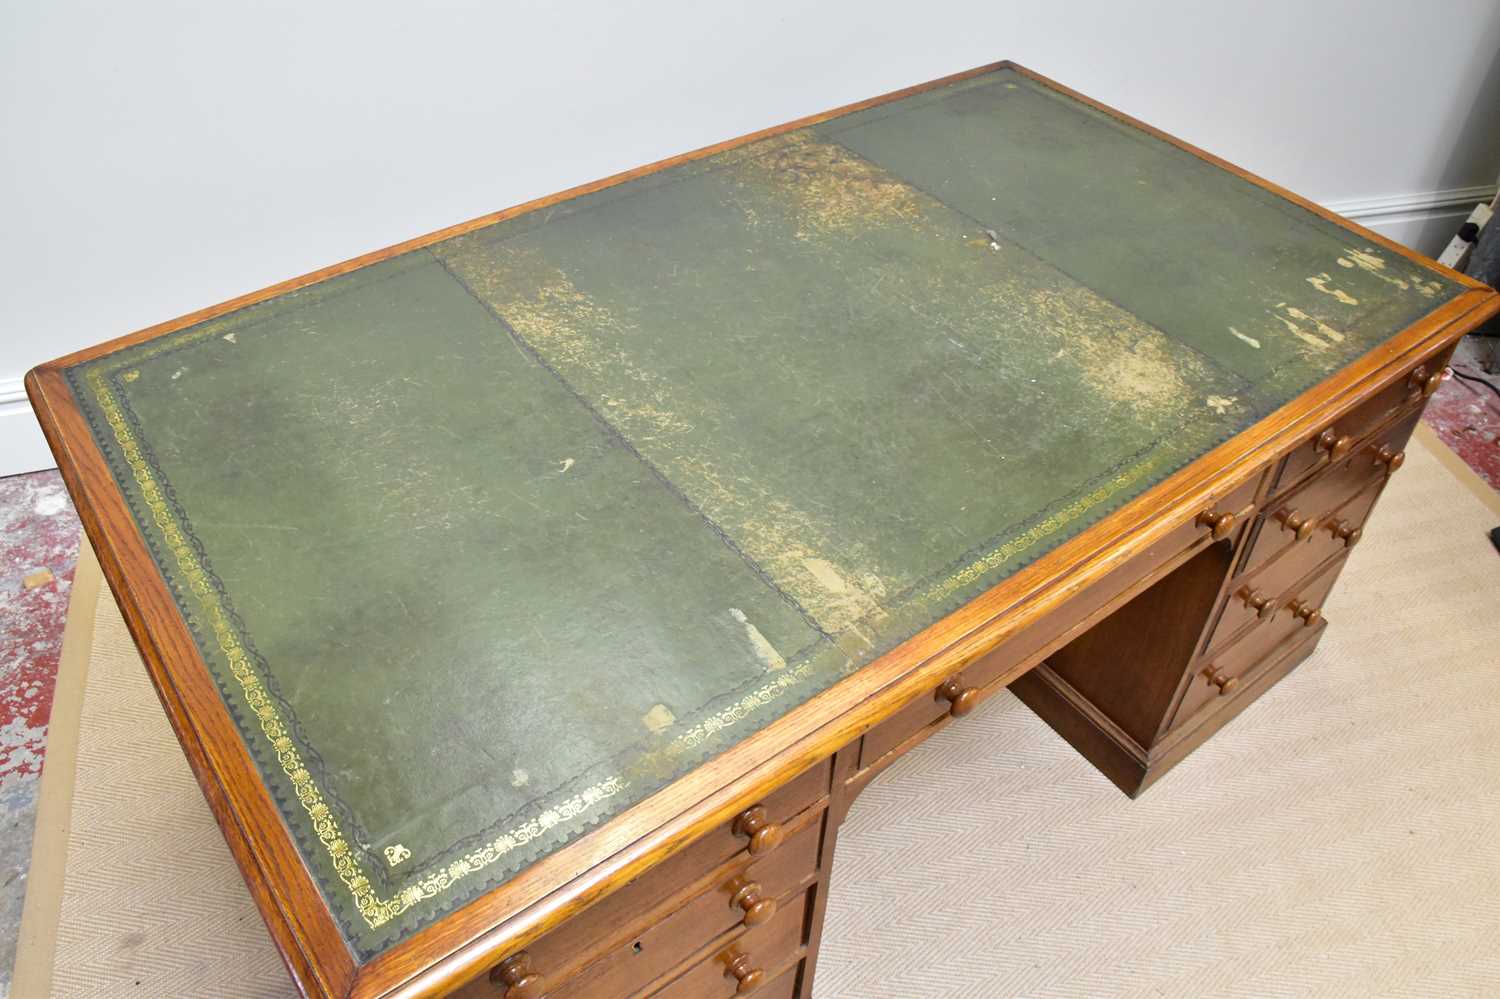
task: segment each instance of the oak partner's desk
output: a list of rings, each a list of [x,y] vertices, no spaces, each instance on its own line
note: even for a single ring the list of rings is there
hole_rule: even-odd
[[[299,987],[317,996],[438,993],[562,997],[807,995],[838,824],[854,794],[899,754],[1006,683],[1128,793],[1137,792],[1308,654],[1324,628],[1318,610],[1459,335],[1498,309],[1495,294],[1167,137],[1013,67],[986,68],[721,145],[425,237],[66,358],[32,372],[27,384],[88,532],[207,798]]]

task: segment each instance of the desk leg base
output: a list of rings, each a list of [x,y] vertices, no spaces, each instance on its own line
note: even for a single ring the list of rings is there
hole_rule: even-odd
[[[1113,722],[1104,707],[1091,702],[1044,663],[1011,683],[1010,690],[1026,705],[1132,799],[1137,796],[1308,657],[1315,648],[1327,625],[1321,624],[1304,637],[1279,647],[1248,675],[1248,680],[1232,696],[1220,698],[1149,747],[1144,747]]]

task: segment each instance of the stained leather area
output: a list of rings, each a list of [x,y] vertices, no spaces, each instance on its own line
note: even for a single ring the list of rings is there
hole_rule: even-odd
[[[121,487],[281,811],[357,952],[374,953],[700,764],[966,602],[1441,304],[1458,290],[1199,159],[1004,70],[685,164],[479,230],[108,355],[67,373]]]

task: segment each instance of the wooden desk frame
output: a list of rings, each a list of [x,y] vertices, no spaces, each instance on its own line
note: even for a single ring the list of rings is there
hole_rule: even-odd
[[[1077,599],[1123,566],[1137,566],[1155,543],[1214,504],[1226,488],[1295,448],[1329,416],[1367,399],[1400,366],[1445,350],[1467,331],[1500,311],[1500,294],[1206,152],[1008,62],[1000,62],[734,139],[482,217],[355,258],[62,358],[27,374],[27,390],[104,571],[192,768],[284,960],[303,993],[324,996],[436,995],[471,979],[673,854],[809,767],[835,755],[835,786],[850,773],[848,752],[839,753],[868,730],[1015,636],[1048,620],[1062,636],[1083,625]],[[1006,66],[1202,158],[1346,228],[1360,238],[1426,266],[1468,289],[1376,349],[950,615],[693,772],[363,965],[356,965],[243,746],[232,722],[128,511],[62,374],[71,365],[539,208],[838,115],[895,100]],[[984,690],[995,691],[1040,661],[1040,653],[1017,660]],[[857,786],[829,801],[835,824]],[[1143,588],[1156,567],[1132,582],[1130,593]]]

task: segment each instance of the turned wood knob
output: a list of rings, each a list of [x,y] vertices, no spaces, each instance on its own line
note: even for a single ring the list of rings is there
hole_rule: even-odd
[[[1247,607],[1256,612],[1259,618],[1264,619],[1272,616],[1275,612],[1275,606],[1274,599],[1259,590],[1244,586],[1237,595]]]
[[[1362,538],[1362,529],[1343,519],[1336,519],[1325,526],[1335,540],[1342,541],[1345,547],[1353,547]]]
[[[747,837],[749,841],[748,853],[753,856],[761,856],[777,848],[784,840],[784,831],[781,825],[771,821],[763,804],[757,804],[747,809],[736,818],[732,831],[737,835]]]
[[[1391,475],[1404,464],[1404,451],[1393,450],[1390,445],[1382,445],[1376,452],[1374,456],[1374,463],[1378,466],[1383,466],[1386,475]]]
[[[1315,626],[1322,620],[1320,610],[1302,599],[1295,599],[1288,604],[1288,608],[1296,619],[1300,619],[1306,626],[1311,627]]]
[[[1411,372],[1407,382],[1409,390],[1414,394],[1419,394],[1425,397],[1433,395],[1441,383],[1443,374],[1441,369],[1429,371],[1426,365],[1420,365]]]
[[[1293,532],[1297,541],[1305,541],[1312,536],[1314,528],[1314,522],[1293,509],[1282,508],[1273,516],[1281,525],[1283,529]]]
[[[1202,674],[1208,682],[1218,687],[1220,695],[1228,695],[1239,686],[1239,678],[1227,674],[1218,667],[1211,665],[1202,670]]]
[[[977,702],[979,692],[977,688],[963,686],[957,677],[951,677],[936,689],[936,699],[949,701],[949,711],[952,717],[960,717],[969,713]]]
[[[764,983],[765,975],[763,970],[754,966],[750,957],[742,951],[732,950],[720,956],[725,964],[725,977],[734,979],[738,984],[736,994],[747,994],[752,992]]]
[[[502,994],[508,999],[544,999],[546,988],[545,979],[532,968],[531,959],[527,952],[521,951],[504,960],[492,970],[489,977],[492,983],[502,988]]]
[[[777,908],[775,900],[765,897],[762,886],[757,882],[749,881],[742,875],[733,879],[726,887],[731,896],[730,907],[743,910],[743,924],[747,927],[753,927],[765,923],[775,915]]]
[[[1195,521],[1198,526],[1209,528],[1211,537],[1216,540],[1224,539],[1233,529],[1235,519],[1234,514],[1229,512],[1218,512],[1211,510],[1206,510],[1199,513]]]
[[[1349,453],[1353,444],[1353,439],[1346,435],[1338,435],[1333,428],[1329,428],[1322,432],[1316,440],[1316,450],[1327,454],[1331,462],[1337,462]]]

